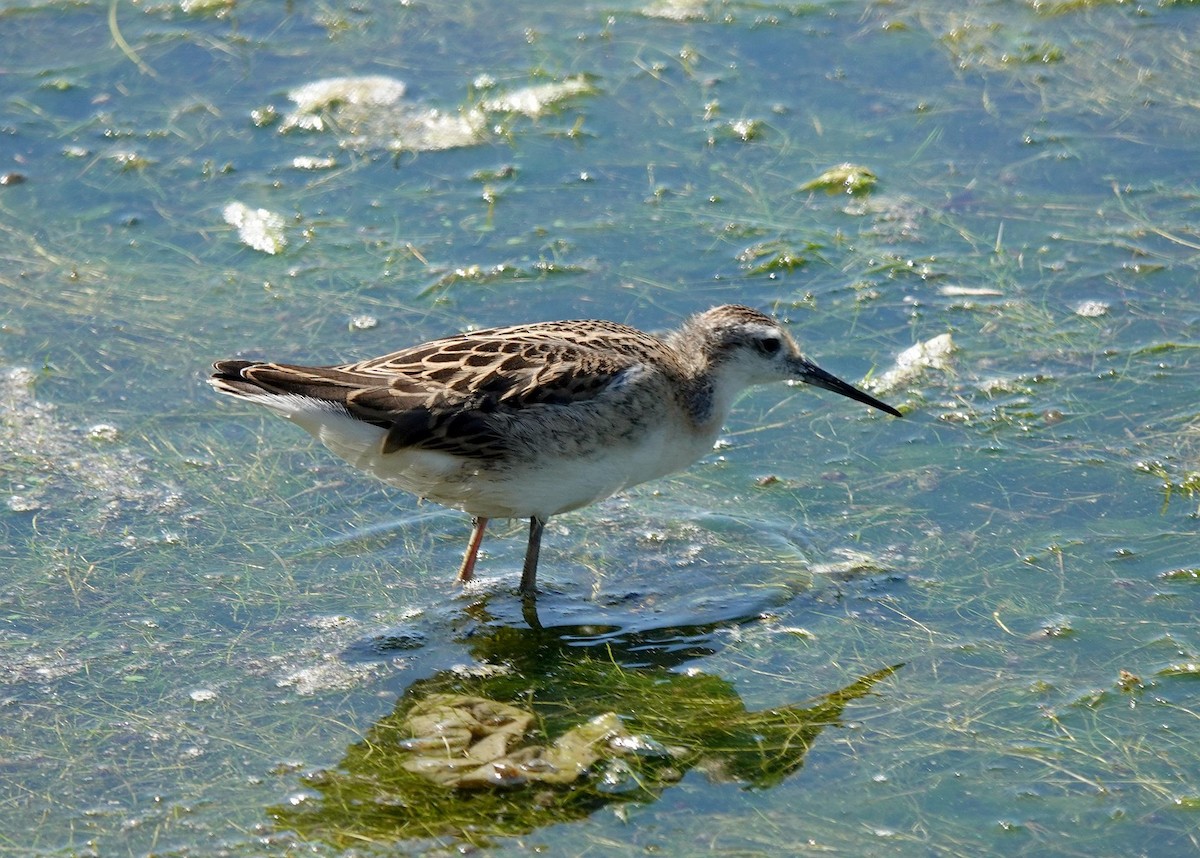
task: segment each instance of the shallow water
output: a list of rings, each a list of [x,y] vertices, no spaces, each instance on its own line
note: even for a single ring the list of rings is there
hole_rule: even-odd
[[[5,2],[0,205],[0,617],[1,753],[9,786],[0,807],[0,849],[18,854],[341,854],[477,845],[495,852],[718,854],[1193,854],[1200,829],[1196,726],[1198,448],[1196,155],[1199,20],[1189,4],[683,4]],[[460,592],[451,585],[469,522],[360,478],[281,420],[215,397],[203,382],[211,359],[240,355],[325,363],[363,357],[471,326],[595,316],[662,330],[697,309],[732,300],[776,312],[824,367],[851,381],[883,376],[906,348],[950,333],[949,363],[902,376],[884,397],[907,412],[902,422],[796,387],[760,388],[741,400],[716,451],[688,472],[550,522],[544,546],[537,630],[514,594],[525,538],[519,522],[489,534],[479,582]],[[532,706],[546,742],[607,709],[649,741],[690,750],[639,769],[639,792],[619,761],[525,817],[530,787],[473,798],[493,814],[467,818],[462,796],[437,793],[426,807],[361,759],[430,691],[494,696]],[[306,116],[288,94],[319,80],[369,74],[403,82],[405,94],[356,114],[345,89]],[[860,196],[800,188],[843,162],[868,167],[878,182]],[[718,746],[779,728],[777,717],[800,717],[788,754]]]

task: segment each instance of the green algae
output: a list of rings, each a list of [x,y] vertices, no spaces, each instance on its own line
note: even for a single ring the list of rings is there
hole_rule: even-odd
[[[822,731],[838,726],[844,706],[866,694],[896,668],[878,671],[808,704],[748,712],[729,683],[714,676],[626,668],[586,657],[572,659],[569,668],[538,689],[527,688],[528,675],[504,670],[475,679],[453,671],[411,687],[394,712],[375,724],[363,741],[351,747],[338,767],[308,774],[304,784],[311,793],[291,806],[278,806],[271,812],[279,829],[340,846],[369,843],[379,848],[417,838],[446,838],[476,845],[587,816],[610,803],[653,802],[696,767],[712,780],[768,790],[802,766],[805,754]],[[547,735],[549,745],[528,745],[530,730]]]

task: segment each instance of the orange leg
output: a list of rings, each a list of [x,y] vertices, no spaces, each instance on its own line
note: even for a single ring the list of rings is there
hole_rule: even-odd
[[[470,581],[473,577],[477,555],[489,519],[485,517],[473,517],[473,527],[467,549],[455,580],[460,584]]]

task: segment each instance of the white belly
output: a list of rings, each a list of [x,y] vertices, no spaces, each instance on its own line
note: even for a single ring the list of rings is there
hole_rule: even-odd
[[[354,419],[340,409],[304,407],[281,407],[277,397],[273,408],[311,433],[340,458],[387,483],[449,507],[487,518],[545,518],[600,501],[627,487],[682,470],[712,449],[713,437],[707,433],[694,435],[670,434],[662,428],[651,428],[635,441],[616,448],[599,447],[568,458],[552,454],[525,461],[480,461],[429,450],[405,449],[384,455],[381,451],[386,430]]]
[[[644,437],[635,445],[614,449],[598,449],[589,454],[567,458],[546,458],[496,473],[481,471],[474,475],[475,508],[468,502],[461,507],[477,515],[521,518],[535,516],[543,518],[583,507],[604,499],[626,488],[684,469],[710,450],[713,442],[707,439],[686,443],[687,439],[668,438],[665,432],[657,431]]]

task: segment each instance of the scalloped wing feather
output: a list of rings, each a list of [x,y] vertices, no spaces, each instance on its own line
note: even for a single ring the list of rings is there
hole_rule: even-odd
[[[549,323],[483,330],[441,339],[361,362],[325,368],[239,361],[218,362],[214,383],[227,392],[244,395],[274,394],[306,397],[343,406],[352,417],[387,429],[382,451],[386,454],[407,448],[428,449],[476,459],[499,459],[507,454],[506,427],[547,407],[566,407],[591,401],[617,386],[630,370],[669,351],[660,340],[624,325],[608,322],[588,322],[587,335],[581,337],[578,323]]]

